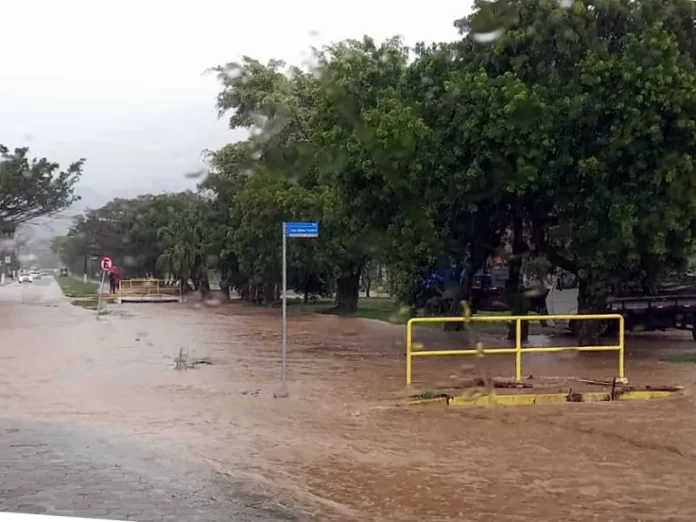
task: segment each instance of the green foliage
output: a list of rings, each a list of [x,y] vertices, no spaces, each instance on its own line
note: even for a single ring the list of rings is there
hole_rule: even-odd
[[[465,34],[460,42],[407,49],[397,38],[378,44],[370,39],[343,41],[317,52],[318,68],[311,74],[275,61],[265,65],[248,58],[233,67],[218,68],[223,89],[218,99],[220,111],[231,114],[230,126],[252,128],[246,163],[235,163],[246,179],[235,213],[231,246],[241,258],[254,251],[240,266],[268,282],[278,277],[277,232],[272,231],[287,210],[279,190],[296,202],[304,190],[319,198],[304,202],[308,218],[322,221],[323,241],[313,246],[329,271],[335,269],[339,298],[349,295],[341,289],[374,258],[389,263],[392,290],[408,301],[443,253],[473,273],[499,248],[514,221],[522,222],[524,237],[516,242],[517,247],[553,264],[580,274],[587,295],[599,292],[587,284],[615,279],[654,279],[685,263],[696,229],[696,196],[692,156],[696,113],[693,64],[694,48],[694,3],[684,0],[636,2],[613,0],[567,2],[507,0],[478,3],[473,15],[457,23]],[[267,233],[260,225],[274,221]]]
[[[28,148],[17,148],[11,153],[7,147],[0,145],[0,224],[15,226],[39,217],[53,214],[64,209],[78,199],[74,194],[74,186],[81,176],[84,158],[72,164],[65,170],[61,170],[59,165],[44,158],[30,158]]]
[[[696,8],[691,0],[578,0],[571,2],[548,0],[480,0],[470,16],[457,22],[463,36],[458,42],[408,48],[397,38],[378,43],[368,37],[336,43],[316,52],[316,69],[308,71],[273,60],[265,64],[251,58],[215,68],[221,87],[216,106],[232,128],[249,130],[249,138],[209,153],[210,173],[197,194],[150,196],[112,203],[77,220],[67,239],[58,240],[54,248],[68,257],[97,249],[132,260],[135,271],[162,270],[199,275],[214,264],[221,272],[223,289],[234,288],[249,299],[275,301],[280,280],[281,221],[319,221],[320,239],[288,241],[288,271],[291,288],[306,295],[335,293],[338,311],[356,312],[359,286],[374,278],[374,266],[387,266],[388,286],[396,297],[411,304],[439,259],[444,259],[470,275],[506,246],[536,280],[556,265],[580,276],[582,310],[602,309],[608,280],[651,282],[683,268],[693,251],[696,228],[696,181],[693,152],[696,145]]]
[[[541,0],[506,2],[517,13],[502,36],[472,60],[479,71],[479,93],[491,88],[500,95],[474,106],[482,109],[471,124],[479,131],[468,150],[478,146],[475,163],[496,154],[510,166],[501,183],[524,207],[538,247],[553,262],[567,266],[587,281],[605,280],[610,276],[655,278],[667,267],[682,263],[693,240],[696,193],[692,152],[696,135],[696,81],[691,58],[693,28],[685,34],[683,16],[694,17],[693,3],[679,0],[663,3],[658,11],[656,2],[601,1],[589,3],[575,2],[569,8]],[[563,244],[548,242],[550,226],[564,228]],[[458,90],[472,92],[471,79]],[[488,171],[500,175],[501,169],[493,167]]]
[[[199,195],[191,192],[156,195],[144,195],[134,199],[115,199],[98,209],[91,209],[76,217],[67,235],[52,239],[52,249],[73,272],[81,273],[87,264],[87,258],[92,255],[103,255],[111,257],[115,264],[131,276],[143,276],[148,273],[159,273],[164,276],[171,274],[178,278],[193,276],[195,282],[202,275],[195,272],[205,266],[208,245],[208,237],[204,219],[207,214],[207,201]]]

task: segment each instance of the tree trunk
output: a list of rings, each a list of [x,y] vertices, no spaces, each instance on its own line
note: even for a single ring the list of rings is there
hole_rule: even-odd
[[[449,290],[449,299],[451,299],[448,311],[446,316],[453,317],[461,317],[464,311],[461,305],[461,301],[467,301],[473,314],[475,312],[473,304],[470,299],[472,294],[473,277],[476,271],[480,266],[482,262],[485,263],[485,256],[482,261],[478,258],[473,260],[467,264],[462,263],[457,265],[456,272],[464,275],[463,280],[461,276],[457,282]],[[443,328],[446,331],[458,331],[463,330],[464,326],[461,322],[450,323],[444,323]]]
[[[200,286],[201,298],[204,299],[209,296],[210,292],[211,292],[209,280],[207,274],[203,274],[203,275],[200,280]]]
[[[227,266],[222,262],[220,270],[221,274],[220,289],[224,297],[227,301],[231,301],[231,293],[230,295],[231,286],[229,280],[229,270]]]
[[[263,286],[263,299],[264,303],[269,305],[276,301],[276,295],[277,297],[276,288],[276,284],[265,283]]]
[[[360,283],[360,278],[362,266],[356,268],[351,272],[344,272],[337,280],[336,304],[333,311],[340,314],[353,314],[357,312],[357,306],[359,297]]]
[[[263,285],[261,283],[253,282],[251,288],[251,299],[254,303],[258,304],[262,304],[263,289]]]
[[[231,301],[231,290],[229,284],[225,284],[224,287],[222,283],[221,284],[221,292],[223,296],[226,301]]]
[[[451,303],[446,315],[448,317],[461,317],[463,313],[463,310],[461,306],[461,301],[455,300],[451,302]],[[455,322],[446,322],[443,327],[444,331],[461,331],[464,327],[463,323]]]
[[[365,287],[366,297],[368,298],[370,297],[371,281],[369,278],[365,281]]]
[[[512,315],[527,316],[529,309],[529,304],[527,298],[524,293],[524,289],[522,273],[523,255],[526,249],[523,234],[523,222],[521,217],[515,215],[513,226],[513,236],[512,255],[509,261],[509,275],[506,284],[506,295],[509,307]],[[509,324],[507,336],[508,340],[516,340],[516,322],[514,321]],[[529,321],[521,321],[522,341],[528,341],[529,325]]]
[[[303,301],[304,304],[307,305],[309,301],[309,292],[305,290],[304,292]]]
[[[240,288],[239,295],[240,299],[247,301],[253,300],[252,299],[252,290],[251,285],[252,285],[251,281],[247,281],[247,282],[243,284]]]
[[[190,279],[193,285],[193,289],[194,291],[198,291],[200,287],[200,280],[197,269],[190,269],[188,275],[188,279]]]
[[[590,278],[581,278],[579,282],[579,289],[578,306],[579,314],[601,314],[606,313],[608,290],[607,286]],[[596,346],[600,345],[600,338],[603,328],[603,322],[599,320],[578,320],[576,323],[576,328],[579,346]]]
[[[463,314],[463,310],[461,304],[462,300],[465,300],[465,295],[469,294],[467,287],[470,288],[470,284],[469,282],[471,278],[467,277],[465,280],[464,285],[458,284],[450,289],[449,300],[450,298],[449,308],[446,314],[449,317],[461,317]],[[443,325],[444,331],[458,331],[463,330],[464,326],[462,322],[448,322]]]

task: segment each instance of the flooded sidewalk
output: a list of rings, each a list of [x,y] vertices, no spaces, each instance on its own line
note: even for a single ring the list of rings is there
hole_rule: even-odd
[[[278,311],[234,305],[207,307],[172,304],[111,306],[111,313],[97,320],[93,313],[70,305],[49,285],[22,293],[11,287],[0,290],[0,330],[3,336],[0,371],[0,404],[4,417],[82,423],[139,437],[142,444],[196,468],[203,465],[228,480],[252,483],[256,492],[304,518],[319,520],[520,520],[692,520],[696,517],[695,452],[691,445],[696,433],[692,395],[658,402],[554,405],[519,408],[483,408],[409,407],[405,405],[403,327],[367,320],[308,315],[290,316],[289,398],[273,399],[280,377],[280,321]],[[629,341],[628,375],[693,388],[696,372],[687,366],[657,363],[657,351],[695,349],[693,341],[676,338],[667,343],[650,336]],[[525,374],[601,376],[610,371],[616,360],[605,354],[552,356],[525,356]],[[467,359],[416,361],[415,380],[450,379],[472,365]],[[501,356],[500,361],[486,360],[485,371],[506,375],[514,373],[510,359]],[[206,361],[194,369],[175,371],[175,360],[181,353],[190,361]],[[426,344],[446,342],[440,331],[426,338]],[[500,342],[499,336],[488,334],[487,342]]]

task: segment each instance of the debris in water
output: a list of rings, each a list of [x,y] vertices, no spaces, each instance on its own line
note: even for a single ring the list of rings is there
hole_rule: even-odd
[[[274,398],[286,398],[290,395],[285,385],[283,384],[280,389],[274,392],[273,395]]]

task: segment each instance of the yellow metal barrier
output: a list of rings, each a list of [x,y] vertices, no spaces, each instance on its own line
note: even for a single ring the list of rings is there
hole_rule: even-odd
[[[122,280],[119,282],[118,299],[122,301],[134,300],[149,301],[181,301],[181,290],[179,286],[168,286],[164,280],[151,278],[135,278],[133,279]]]
[[[434,317],[412,318],[407,322],[406,349],[406,384],[410,385],[412,381],[412,361],[413,357],[463,355],[515,354],[515,381],[521,381],[522,369],[522,353],[551,353],[569,351],[583,351],[587,352],[608,351],[618,351],[618,379],[624,379],[624,317],[618,314],[578,315],[542,315],[520,316],[471,316],[468,312],[468,307],[465,306],[465,315],[461,317]],[[485,348],[478,342],[475,349],[457,350],[413,350],[413,325],[419,323],[455,323],[459,322],[468,323],[484,322],[491,323],[505,323],[513,321],[516,323],[516,339],[514,348]],[[563,321],[568,320],[619,320],[619,341],[617,345],[548,347],[522,347],[522,321],[540,321],[543,320]]]

